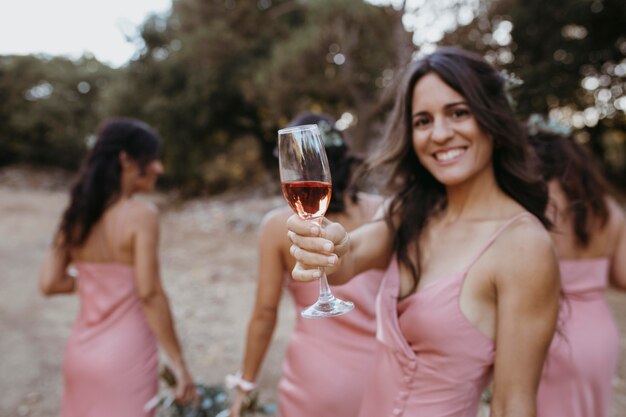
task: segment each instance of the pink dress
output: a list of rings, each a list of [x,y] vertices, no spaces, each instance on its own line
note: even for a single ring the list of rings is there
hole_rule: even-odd
[[[319,286],[318,282],[308,283],[297,282],[285,276],[286,285],[293,297],[296,306],[297,316],[295,327],[289,342],[282,370],[282,377],[279,384],[279,417],[356,417],[361,403],[366,380],[369,378],[376,343],[375,336],[376,327],[374,306],[376,295],[381,282],[382,272],[372,270],[356,276],[344,286],[332,286],[333,294],[342,299],[355,302],[354,310],[342,316],[331,318],[310,319],[302,318],[299,313],[305,307],[314,303],[319,293]]]
[[[619,338],[618,330],[606,301],[605,292],[608,282],[609,259],[599,258],[597,259],[571,260],[560,260],[562,287],[565,299],[562,304],[559,323],[560,331],[556,333],[548,354],[539,388],[537,402],[538,410],[537,417],[609,417],[612,398],[612,380],[618,370]]]
[[[158,393],[158,358],[157,341],[147,323],[138,294],[134,269],[132,265],[114,262],[101,263],[87,262],[75,262],[78,273],[77,284],[80,306],[78,316],[72,328],[65,352],[63,365],[64,387],[60,417],[148,417],[154,415],[154,411],[144,411],[144,405]],[[108,242],[104,233],[101,250],[112,254],[112,259],[119,259],[114,248],[118,247]],[[119,235],[128,205],[125,205],[116,228],[116,235]]]
[[[512,222],[529,213],[522,213],[506,222],[476,255],[473,260],[458,273],[438,280],[398,302],[400,283],[397,256],[393,257],[383,279],[383,283],[377,299],[377,346],[373,374],[369,381],[359,417],[476,417],[481,395],[491,380],[496,347],[492,340],[480,332],[465,316],[460,308],[460,294],[467,272],[496,239]]]

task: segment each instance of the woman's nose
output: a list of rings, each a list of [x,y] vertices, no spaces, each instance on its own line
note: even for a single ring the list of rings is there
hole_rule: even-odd
[[[439,118],[435,118],[433,124],[433,129],[431,133],[431,137],[433,141],[440,142],[444,142],[451,138],[453,134],[453,131],[443,116]]]

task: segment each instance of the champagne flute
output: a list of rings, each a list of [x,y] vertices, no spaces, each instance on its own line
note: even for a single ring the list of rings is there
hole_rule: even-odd
[[[329,205],[332,191],[331,175],[329,165],[321,135],[317,125],[303,125],[278,130],[278,143],[280,174],[283,194],[294,212],[302,219],[315,221],[322,227],[323,217]],[[331,317],[342,315],[354,309],[354,303],[335,298],[330,289],[325,272],[321,267],[320,292],[317,302],[301,311],[301,316],[307,318]]]

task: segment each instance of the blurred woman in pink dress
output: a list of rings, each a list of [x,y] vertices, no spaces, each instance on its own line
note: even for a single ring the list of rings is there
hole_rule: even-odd
[[[80,304],[78,316],[72,328],[63,361],[64,387],[61,409],[61,417],[128,417],[151,416],[154,412],[144,409],[145,404],[156,395],[158,386],[158,361],[157,342],[162,346],[169,358],[178,380],[175,394],[177,399],[184,402],[191,400],[195,395],[194,383],[186,365],[176,334],[168,300],[160,281],[158,254],[159,227],[157,210],[153,205],[133,199],[134,193],[154,190],[155,183],[163,168],[158,156],[160,139],[155,131],[145,123],[130,119],[113,119],[99,128],[97,141],[85,160],[78,178],[71,191],[70,200],[43,264],[39,282],[42,293],[46,295],[78,293]],[[78,273],[75,278],[67,272],[71,263]]]
[[[457,48],[441,48],[408,66],[386,137],[369,165],[390,167],[387,187],[393,194],[378,219],[349,233],[337,222],[321,228],[291,215],[288,221],[291,251],[297,262],[292,274],[295,280],[308,281],[319,278],[319,267],[325,267],[331,283],[340,284],[361,271],[373,268],[387,268],[377,301],[377,352],[360,411],[360,417],[475,417],[483,390],[493,378],[492,417],[535,416],[537,388],[545,356],[555,328],[559,301],[559,272],[550,237],[543,225],[550,225],[544,214],[548,199],[547,190],[535,168],[523,128],[516,119],[506,97],[503,77],[481,57]]]
[[[607,417],[611,416],[612,384],[618,366],[619,334],[605,297],[605,290],[609,286],[626,291],[626,223],[624,211],[607,192],[604,180],[594,167],[592,156],[572,138],[556,132],[531,126],[530,139],[541,161],[541,170],[549,186],[551,203],[547,213],[555,225],[552,236],[559,259],[562,287],[565,299],[560,310],[560,331],[554,336],[546,362],[538,393],[538,417]]]
[[[290,243],[286,236],[286,221],[293,212],[288,206],[271,211],[265,217],[260,230],[258,280],[256,300],[249,324],[241,374],[235,380],[238,390],[231,408],[231,417],[239,417],[245,396],[254,386],[275,327],[282,290],[286,288],[292,295],[297,313],[295,328],[289,340],[279,385],[279,415],[283,417],[356,417],[362,399],[365,382],[369,376],[375,345],[375,332],[374,301],[380,283],[381,271],[366,271],[346,285],[332,288],[333,293],[340,298],[353,301],[357,307],[354,311],[343,316],[330,319],[304,319],[298,313],[317,299],[319,288],[317,284],[293,282],[288,273],[294,266],[294,261],[289,252]],[[349,231],[370,220],[381,203],[380,197],[359,193],[348,185],[353,168],[358,161],[351,154],[340,132],[334,128],[334,121],[327,115],[306,113],[293,120],[289,125],[318,124],[323,136],[332,174],[333,191],[327,217],[342,222]]]

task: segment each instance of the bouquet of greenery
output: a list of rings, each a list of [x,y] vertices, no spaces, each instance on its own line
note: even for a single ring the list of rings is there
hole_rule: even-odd
[[[196,402],[188,404],[180,404],[175,401],[170,388],[156,397],[152,403],[148,405],[148,408],[156,407],[160,408],[157,414],[158,417],[229,417],[229,397],[225,388],[221,385],[206,385],[198,382],[196,386],[198,398]],[[258,402],[258,392],[253,392],[246,399],[242,408],[242,415],[252,417],[260,414],[274,416],[276,412],[276,406],[272,404],[263,405]],[[175,387],[176,383],[174,375],[166,365],[161,372],[161,378],[165,381],[169,388]]]

